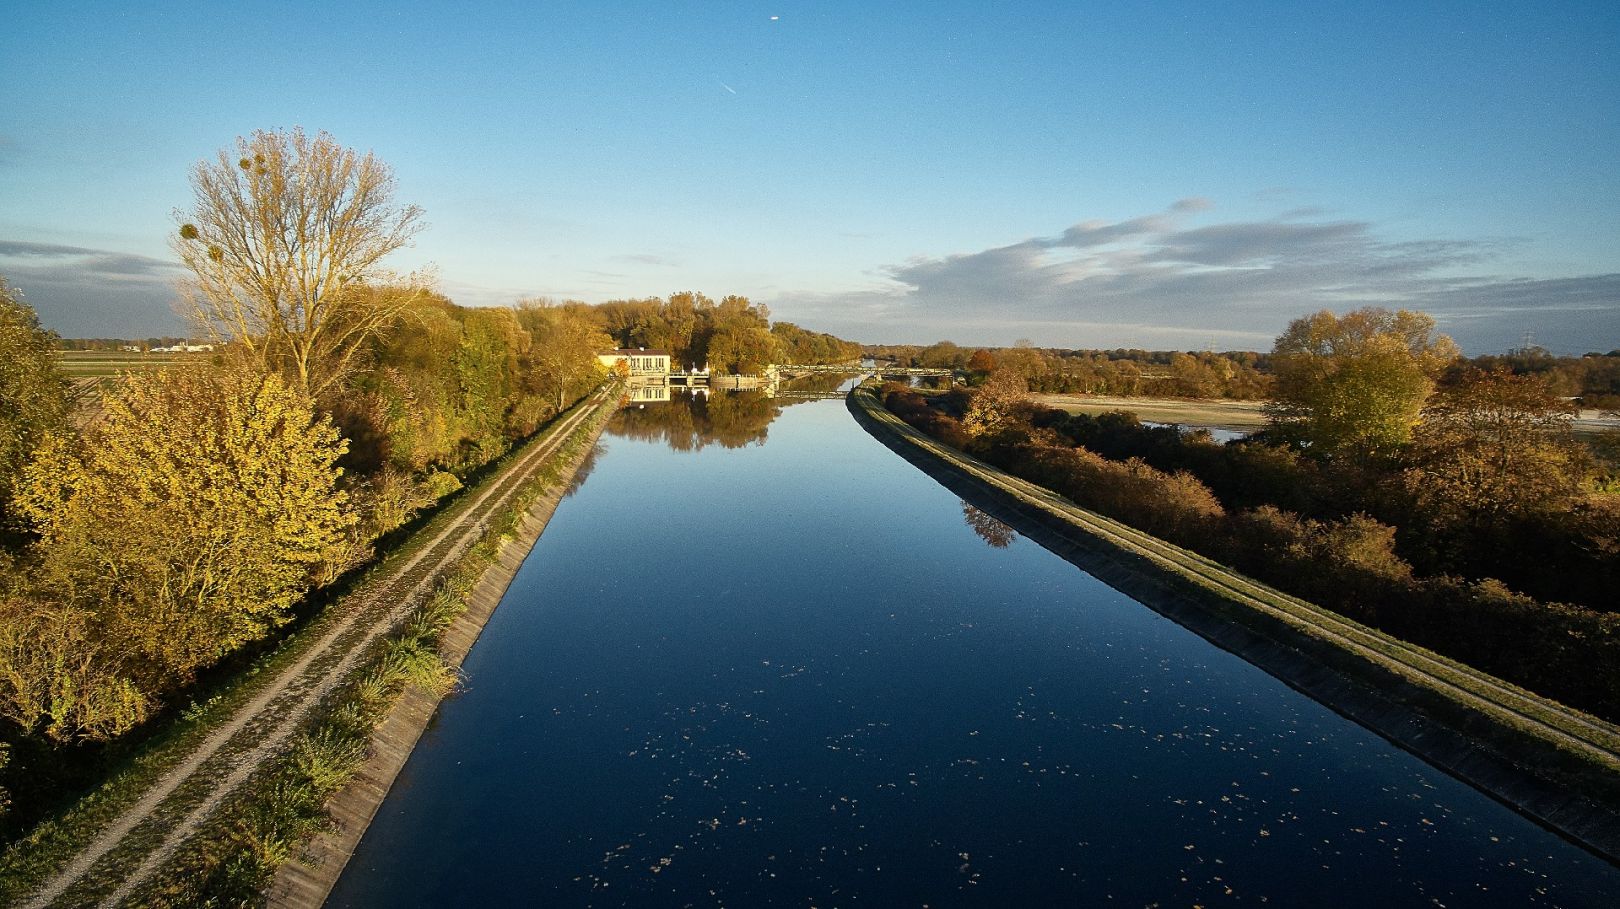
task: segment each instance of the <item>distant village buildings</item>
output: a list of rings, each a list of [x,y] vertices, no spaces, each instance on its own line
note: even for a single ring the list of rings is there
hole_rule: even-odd
[[[155,353],[182,353],[211,352],[215,349],[213,344],[195,344],[183,343],[165,347],[154,347],[149,351]]]

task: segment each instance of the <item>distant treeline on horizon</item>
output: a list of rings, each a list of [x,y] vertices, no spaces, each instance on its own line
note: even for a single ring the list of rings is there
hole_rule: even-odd
[[[865,356],[893,360],[903,365],[962,369],[970,372],[1009,369],[1023,376],[1029,390],[1038,393],[1178,397],[1259,400],[1272,396],[1271,353],[1247,351],[1178,351],[1129,348],[1097,349],[1039,348],[1022,343],[1013,347],[965,347],[946,340],[932,345],[862,345]],[[1561,357],[1535,346],[1507,352],[1460,359],[1440,380],[1443,386],[1452,375],[1466,369],[1505,370],[1517,375],[1535,375],[1546,379],[1556,395],[1579,400],[1582,407],[1607,410],[1620,409],[1620,349]]]
[[[1011,368],[1024,376],[1031,392],[1135,396],[1208,397],[1255,400],[1270,397],[1270,356],[1269,352],[1148,350],[1139,348],[1076,349],[1019,345],[1014,347],[973,347],[942,341],[932,345],[866,344],[860,348],[865,356],[894,360],[906,365],[972,370],[974,354],[983,350],[995,368]],[[1534,374],[1547,378],[1560,395],[1579,400],[1583,408],[1620,409],[1620,349],[1558,357],[1540,347],[1530,347],[1463,359],[1458,366],[1507,370],[1518,375]],[[177,336],[138,338],[63,338],[58,341],[61,350],[94,352],[169,347],[196,339]],[[613,301],[622,305],[646,305],[644,301]]]

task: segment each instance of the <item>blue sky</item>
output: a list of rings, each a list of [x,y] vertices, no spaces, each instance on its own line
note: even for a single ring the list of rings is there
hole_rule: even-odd
[[[301,126],[376,153],[395,168],[401,200],[423,206],[430,226],[393,265],[403,271],[431,264],[441,289],[465,305],[503,305],[528,294],[598,300],[691,290],[749,295],[782,319],[872,342],[1004,344],[1026,337],[1043,346],[1265,349],[1290,319],[1317,309],[1377,304],[1427,310],[1471,352],[1508,349],[1526,336],[1561,353],[1620,348],[1620,14],[1609,4],[845,3],[180,4],[10,3],[0,71],[0,269],[52,326],[67,335],[142,335],[180,329],[168,306],[179,274],[166,245],[194,163],[255,129]]]

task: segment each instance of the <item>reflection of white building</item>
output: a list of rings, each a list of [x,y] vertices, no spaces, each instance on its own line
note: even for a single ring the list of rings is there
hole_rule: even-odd
[[[670,386],[666,384],[637,383],[630,386],[629,391],[629,401],[636,404],[658,402],[666,402],[670,400]]]
[[[608,369],[614,369],[622,362],[627,364],[630,376],[667,377],[670,372],[670,352],[661,350],[642,348],[622,348],[610,352],[600,353],[597,358]]]

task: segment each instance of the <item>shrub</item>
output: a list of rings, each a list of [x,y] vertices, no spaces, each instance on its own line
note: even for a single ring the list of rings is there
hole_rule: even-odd
[[[1224,510],[1208,489],[1188,474],[1166,474],[1135,458],[1123,463],[1113,462],[1083,448],[1069,448],[1033,443],[1014,448],[1005,454],[993,453],[995,462],[1009,470],[1061,494],[1080,505],[1167,539],[1187,543],[1208,538],[1224,515]]]
[[[1411,567],[1394,552],[1394,528],[1361,514],[1333,522],[1304,519],[1269,505],[1238,514],[1231,522],[1218,556],[1252,575],[1305,598],[1369,622],[1376,621],[1381,606],[1401,596],[1411,583]]]

